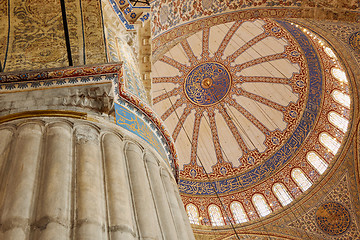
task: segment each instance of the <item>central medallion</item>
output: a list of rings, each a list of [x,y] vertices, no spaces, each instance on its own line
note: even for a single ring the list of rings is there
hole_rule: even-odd
[[[231,76],[229,72],[225,66],[219,63],[210,62],[200,64],[191,70],[187,76],[185,80],[184,87],[185,93],[188,99],[193,103],[202,106],[207,106],[215,104],[219,102],[224,99],[230,89],[231,85]]]

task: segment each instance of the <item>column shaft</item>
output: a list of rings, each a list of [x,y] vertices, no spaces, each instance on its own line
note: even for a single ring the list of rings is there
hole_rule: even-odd
[[[180,195],[177,185],[173,184],[176,198],[177,199],[180,211],[181,212],[184,223],[185,228],[189,239],[191,240],[195,240],[192,228],[191,227],[190,222],[182,201]]]
[[[37,227],[37,232],[35,233],[36,239],[52,239],[65,240],[70,238],[70,232],[71,202],[72,168],[72,135],[71,128],[67,123],[59,122],[51,125],[47,128],[44,161],[44,166],[42,179],[42,183],[47,183],[40,185],[40,195],[38,201],[37,214],[35,226]]]
[[[76,129],[76,168],[76,208],[77,212],[76,235],[75,239],[80,240],[84,239],[89,240],[100,240],[107,239],[107,237],[105,226],[106,221],[103,176],[103,170],[100,147],[99,138],[98,134],[94,128],[87,126],[81,126]]]
[[[161,235],[158,221],[156,215],[155,208],[152,196],[148,178],[146,173],[141,149],[136,145],[132,143],[128,143],[126,150],[126,155],[128,163],[133,194],[135,210],[137,217],[138,226],[140,231],[140,239],[149,240],[160,239]]]
[[[160,174],[160,168],[158,164],[152,154],[146,154],[145,157],[150,178],[150,181],[154,197],[161,228],[163,233],[164,239],[170,239],[174,240],[178,239],[176,233],[175,225],[173,219],[171,218],[171,214],[170,207],[167,201],[164,186],[163,186]]]
[[[133,223],[133,215],[128,177],[123,149],[123,142],[117,135],[110,133],[104,136],[103,141],[104,156],[107,191],[108,202],[109,222],[110,234],[112,240],[128,240],[135,239],[136,235]]]
[[[184,223],[178,203],[175,194],[173,187],[172,180],[167,171],[162,171],[162,179],[165,186],[167,196],[168,200],[172,213],[173,219],[174,219],[177,230],[177,234],[179,239],[184,240],[188,239],[188,235],[185,228]]]
[[[1,221],[5,230],[3,238],[6,239],[15,239],[17,240],[28,239],[29,235],[29,223],[30,223],[34,205],[33,201],[36,184],[36,179],[38,175],[39,161],[41,151],[42,129],[41,125],[37,123],[27,123],[19,128],[18,133],[9,171],[7,185],[5,194],[6,196],[3,207],[3,211]]]

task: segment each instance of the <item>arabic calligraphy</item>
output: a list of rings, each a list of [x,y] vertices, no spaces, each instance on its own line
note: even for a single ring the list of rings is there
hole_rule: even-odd
[[[203,63],[195,67],[188,75],[185,81],[184,87],[185,93],[189,100],[195,104],[202,106],[208,106],[216,103],[222,100],[227,94],[230,88],[231,84],[231,76],[226,67],[219,63],[211,62],[206,62],[208,63]]]

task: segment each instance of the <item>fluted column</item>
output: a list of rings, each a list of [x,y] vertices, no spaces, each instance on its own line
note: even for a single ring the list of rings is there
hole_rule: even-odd
[[[184,207],[184,205],[181,199],[178,187],[177,186],[174,182],[173,184],[173,188],[175,193],[174,194],[176,197],[180,211],[181,212],[184,223],[185,228],[188,236],[189,240],[195,240],[194,236],[193,231],[190,224],[189,218]]]
[[[82,125],[77,127],[75,132],[76,144],[75,148],[76,150],[76,213],[77,213],[76,232],[75,239],[80,240],[102,240],[107,238],[105,223],[106,216],[105,213],[105,196],[103,178],[103,170],[99,139],[99,133],[93,127]]]
[[[148,153],[145,156],[146,166],[147,164],[148,172],[150,177],[150,181],[154,198],[156,205],[158,215],[160,224],[164,239],[169,239],[174,240],[178,239],[176,233],[175,224],[171,216],[170,206],[167,200],[164,186],[161,179],[160,172],[160,168],[157,161],[152,154]]]
[[[188,239],[188,234],[187,234],[182,215],[176,198],[172,183],[173,180],[172,180],[167,171],[163,170],[162,169],[161,174],[162,180],[165,187],[168,200],[177,231],[178,238],[182,240],[184,240]]]
[[[69,239],[71,226],[71,198],[72,176],[72,133],[70,124],[63,122],[56,122],[47,126],[46,137],[46,142],[44,146],[45,152],[43,162],[43,174],[41,183],[42,182],[47,184],[40,184],[40,193],[38,198],[37,215],[35,224],[34,224],[37,229],[35,233],[35,239],[53,239],[64,240]]]
[[[148,178],[145,169],[144,162],[142,156],[142,152],[139,146],[133,143],[128,143],[126,149],[126,155],[129,168],[130,176],[130,181],[131,181],[135,211],[137,216],[138,227],[140,231],[140,239],[149,240],[160,239],[161,235],[158,222],[150,187]]]
[[[29,226],[34,208],[34,199],[36,179],[38,175],[38,168],[41,151],[42,135],[42,126],[36,122],[30,122],[19,127],[14,150],[8,170],[7,177],[6,186],[4,203],[2,207],[3,212],[2,213],[1,220],[3,232],[3,239],[25,240],[29,238]]]
[[[112,240],[128,240],[135,239],[136,235],[133,222],[133,215],[130,190],[126,164],[123,149],[124,143],[119,137],[112,133],[107,133],[103,139],[103,145],[105,169],[105,174],[108,196],[109,227],[110,235]]]

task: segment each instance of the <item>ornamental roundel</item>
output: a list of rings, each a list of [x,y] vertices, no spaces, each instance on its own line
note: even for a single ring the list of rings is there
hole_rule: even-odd
[[[350,219],[350,214],[347,208],[340,204],[335,202],[327,202],[329,203],[322,204],[317,210],[315,216],[316,214],[316,221],[320,229],[327,234],[332,235],[338,235],[343,233],[349,228],[351,220]]]
[[[214,104],[221,101],[225,97],[229,90],[231,86],[231,76],[225,66],[219,63],[211,62],[206,62],[208,63],[203,63],[195,67],[188,75],[185,81],[184,85],[185,93],[189,100],[195,104],[202,106],[206,106]]]
[[[360,31],[358,32],[356,32],[352,34],[349,38],[349,43],[352,48],[358,53],[360,54]]]

